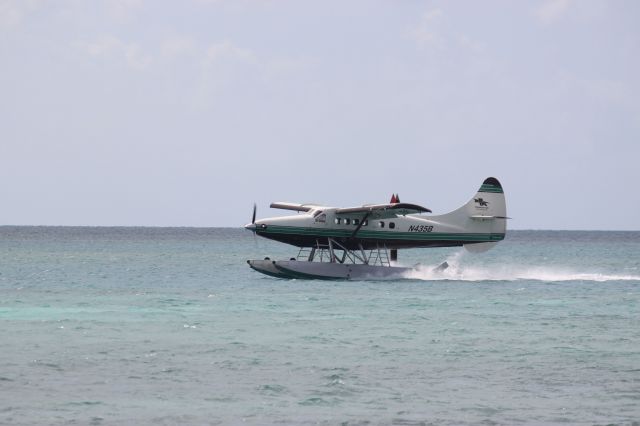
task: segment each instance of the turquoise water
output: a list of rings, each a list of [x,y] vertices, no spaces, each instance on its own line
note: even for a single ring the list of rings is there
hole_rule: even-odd
[[[571,232],[513,231],[492,251],[474,256],[459,249],[401,250],[401,264],[423,263],[423,272],[406,280],[366,282],[287,281],[263,276],[247,268],[247,258],[289,258],[296,249],[254,237],[241,229],[0,227],[0,424],[314,424],[637,424],[640,417],[640,232]],[[453,267],[437,277],[429,269],[446,259]]]

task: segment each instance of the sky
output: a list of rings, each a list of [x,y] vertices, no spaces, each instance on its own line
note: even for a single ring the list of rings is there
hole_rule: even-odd
[[[640,2],[633,0],[445,1],[163,0],[0,0],[0,225],[193,226],[241,226],[250,221],[253,202],[258,204],[258,218],[283,214],[269,208],[270,201],[309,202],[341,207],[388,201],[392,193],[441,214],[465,204],[486,177],[494,176],[503,183],[511,229],[573,229],[640,230]]]

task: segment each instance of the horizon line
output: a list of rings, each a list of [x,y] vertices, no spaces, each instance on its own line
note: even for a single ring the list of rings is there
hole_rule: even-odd
[[[8,224],[6,225],[0,225],[0,228],[7,228],[11,227],[16,228],[35,228],[39,227],[43,228],[47,227],[48,228],[140,228],[175,229],[244,229],[242,225],[238,226],[213,226],[171,225],[12,225]],[[640,229],[572,229],[550,228],[510,228],[505,231],[554,231],[577,232],[640,232]]]

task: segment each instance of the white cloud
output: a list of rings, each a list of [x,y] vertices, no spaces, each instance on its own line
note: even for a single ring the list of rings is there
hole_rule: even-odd
[[[225,69],[225,72],[243,66],[251,68],[270,77],[295,73],[314,65],[315,61],[308,57],[282,57],[262,56],[252,49],[240,46],[229,40],[224,40],[204,45],[189,36],[177,35],[166,39],[151,47],[145,47],[137,43],[125,41],[113,35],[104,35],[91,41],[76,42],[75,46],[92,58],[115,61],[123,61],[130,67],[134,69],[144,69],[152,65],[156,57],[171,61],[179,59],[182,64],[190,63],[207,68]],[[157,56],[151,53],[157,51]]]
[[[15,27],[21,22],[23,14],[22,11],[17,2],[6,0],[2,0],[4,1],[0,1],[0,27],[5,28],[10,28]]]
[[[566,72],[561,73],[564,85],[576,91],[596,101],[601,105],[620,105],[626,108],[634,108],[635,100],[632,87],[624,82],[616,80],[603,78],[586,78],[577,76]]]
[[[437,50],[454,49],[460,49],[467,52],[470,51],[474,53],[483,53],[486,49],[485,43],[474,39],[465,34],[453,31],[450,25],[443,21],[445,15],[442,9],[437,8],[429,10],[423,14],[418,24],[407,33],[410,39],[422,48],[428,48]]]
[[[23,21],[25,17],[36,10],[42,1],[43,0],[0,0],[0,28],[9,29],[18,27]]]
[[[139,12],[143,8],[144,4],[144,0],[108,0],[108,12],[113,18],[119,22],[126,22],[133,18],[135,14]]]
[[[442,9],[435,8],[437,9],[432,9],[424,13],[418,25],[414,28],[408,31],[408,36],[422,46],[427,46],[437,48],[444,48],[444,43],[442,38],[437,31],[437,21],[439,21],[443,15]]]
[[[206,52],[206,62],[210,65],[218,61],[226,59],[235,59],[242,62],[253,63],[257,63],[258,61],[256,54],[252,50],[240,47],[227,40],[222,42],[211,44]]]
[[[458,44],[462,47],[470,50],[475,53],[483,53],[486,49],[485,43],[475,40],[474,40],[463,34],[459,34],[457,38]]]
[[[285,75],[298,72],[314,66],[317,64],[317,60],[307,57],[286,57],[282,58],[273,58],[266,63],[266,67],[269,72],[274,75]]]
[[[546,0],[540,7],[535,10],[535,15],[539,20],[545,24],[550,24],[562,18],[566,13],[571,3],[571,0]]]
[[[124,56],[128,65],[132,68],[141,70],[147,68],[150,64],[152,60],[151,55],[145,54],[142,50],[136,43],[130,44],[124,46]]]
[[[129,67],[140,70],[149,66],[152,60],[151,55],[144,52],[137,43],[127,43],[112,35],[107,35],[91,42],[77,43],[86,53],[95,58],[120,59],[124,60]]]
[[[81,43],[81,45],[86,51],[90,55],[96,57],[102,56],[106,56],[117,50],[121,48],[122,42],[117,38],[113,36],[104,36],[99,39],[92,42],[85,43]]]
[[[179,56],[184,55],[188,55],[196,53],[197,49],[196,42],[191,37],[183,36],[175,36],[165,40],[161,45],[160,49],[163,56],[170,59]]]
[[[260,55],[252,49],[241,47],[228,40],[210,44],[204,53],[205,60],[204,63],[206,67],[214,67],[219,65],[232,66],[248,66],[262,73],[267,77],[274,77],[293,74],[300,72],[317,64],[317,60],[311,57],[289,56],[278,56]]]
[[[261,69],[261,64],[256,54],[253,50],[241,47],[228,40],[214,42],[203,48],[196,48],[196,56],[199,60],[200,77],[189,97],[191,106],[197,109],[206,109],[220,100],[220,92],[231,86],[241,78],[245,79],[250,78],[246,73],[252,73]],[[239,77],[242,73],[243,77]]]
[[[423,16],[423,21],[430,22],[434,21],[436,19],[440,18],[443,14],[442,10],[438,8],[427,11]]]

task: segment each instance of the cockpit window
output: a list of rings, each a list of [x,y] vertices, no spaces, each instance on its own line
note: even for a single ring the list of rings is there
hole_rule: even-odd
[[[320,210],[318,210],[314,212],[313,215],[314,218],[321,214],[323,212]]]
[[[323,213],[316,216],[315,222],[325,223],[326,221],[326,214]]]

